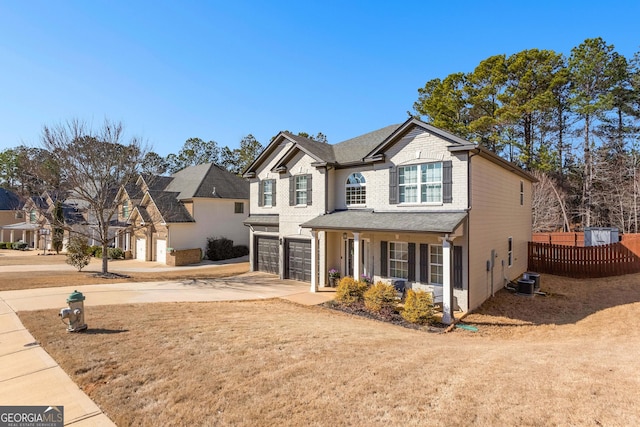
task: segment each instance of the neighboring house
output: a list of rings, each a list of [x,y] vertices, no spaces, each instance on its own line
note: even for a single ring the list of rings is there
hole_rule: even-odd
[[[17,224],[24,223],[24,213],[23,208],[24,204],[21,198],[15,193],[9,190],[0,187],[0,242],[11,242],[27,238],[26,233],[29,230],[13,228],[9,227]]]
[[[116,240],[118,246],[130,252],[132,257],[140,260],[167,263],[172,251],[199,249],[205,254],[208,237],[224,237],[233,241],[235,245],[248,245],[250,234],[242,222],[248,217],[249,182],[214,164],[202,164],[196,166],[188,167],[170,176],[140,175],[136,183],[122,188],[116,197],[119,203],[118,219],[115,225],[120,228]]]
[[[9,233],[8,242],[21,241],[28,243],[30,248],[37,249],[52,249],[51,239],[53,230],[52,221],[56,207],[59,203],[62,210],[65,231],[63,235],[63,251],[66,246],[69,236],[69,230],[79,227],[83,227],[86,223],[84,212],[72,201],[66,199],[65,195],[57,192],[45,192],[41,195],[28,198],[21,207],[21,211],[15,213],[14,218],[21,221],[2,226],[2,240],[4,241]]]
[[[359,277],[364,274],[378,281],[406,281],[411,288],[429,290],[444,304],[444,321],[449,322],[456,304],[463,311],[474,309],[505,284],[505,279],[515,279],[527,269],[527,243],[531,238],[531,194],[533,177],[519,168],[477,145],[415,119],[409,119],[404,124],[391,126],[333,145],[325,144],[285,132],[279,133],[244,174],[251,186],[251,214],[245,222],[250,228],[251,270],[276,273],[283,277],[310,282],[312,291],[328,284],[328,269],[336,268],[344,275]]]

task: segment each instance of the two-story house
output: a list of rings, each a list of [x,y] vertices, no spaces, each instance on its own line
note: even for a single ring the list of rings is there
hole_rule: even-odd
[[[233,241],[235,245],[249,245],[249,234],[243,223],[248,215],[249,184],[243,179],[214,164],[202,164],[188,167],[170,176],[140,175],[135,183],[121,188],[116,197],[119,207],[117,220],[115,224],[118,229],[116,240],[118,246],[122,248],[134,258],[144,261],[156,261],[164,264],[171,260],[171,251],[198,249],[205,253],[208,238],[224,237]]]
[[[250,180],[250,215],[245,222],[250,229],[251,270],[277,273],[282,277],[310,282],[312,291],[328,284],[328,270],[335,268],[343,275],[358,277],[364,274],[376,281],[404,281],[412,288],[431,291],[443,304],[443,320],[448,323],[456,306],[465,312],[477,307],[509,280],[518,278],[527,268],[527,243],[531,237],[531,191],[534,178],[514,165],[475,144],[412,118],[400,125],[394,125],[333,145],[322,143],[285,132],[279,133],[243,175]]]

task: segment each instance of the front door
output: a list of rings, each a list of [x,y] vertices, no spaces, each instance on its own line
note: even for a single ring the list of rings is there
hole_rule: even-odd
[[[365,275],[372,278],[372,272],[368,264],[370,247],[370,241],[367,239],[361,239],[360,242],[360,270],[361,274]],[[346,261],[345,270],[348,276],[353,277],[354,271],[354,262],[359,261],[354,259],[354,245],[355,243],[353,239],[348,239],[345,245]]]

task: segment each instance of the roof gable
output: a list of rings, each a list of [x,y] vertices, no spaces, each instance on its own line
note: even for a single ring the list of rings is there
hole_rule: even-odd
[[[217,165],[210,163],[194,166],[188,167],[172,175],[173,180],[165,187],[165,191],[175,192],[178,193],[177,199],[181,200],[199,197],[208,198],[249,199],[249,183],[237,175],[233,174]]]

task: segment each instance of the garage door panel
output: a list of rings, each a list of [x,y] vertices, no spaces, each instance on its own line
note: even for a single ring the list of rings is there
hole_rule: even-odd
[[[308,282],[311,282],[311,242],[309,241],[288,240],[286,248],[287,250],[287,260],[286,277],[291,279]]]
[[[269,237],[257,237],[256,249],[256,270],[275,274],[279,274],[279,247],[277,238]]]
[[[156,242],[156,261],[160,263],[166,264],[166,240],[162,239],[158,239]]]
[[[147,260],[146,259],[146,239],[142,238],[137,238],[136,241],[136,259],[143,261]]]

